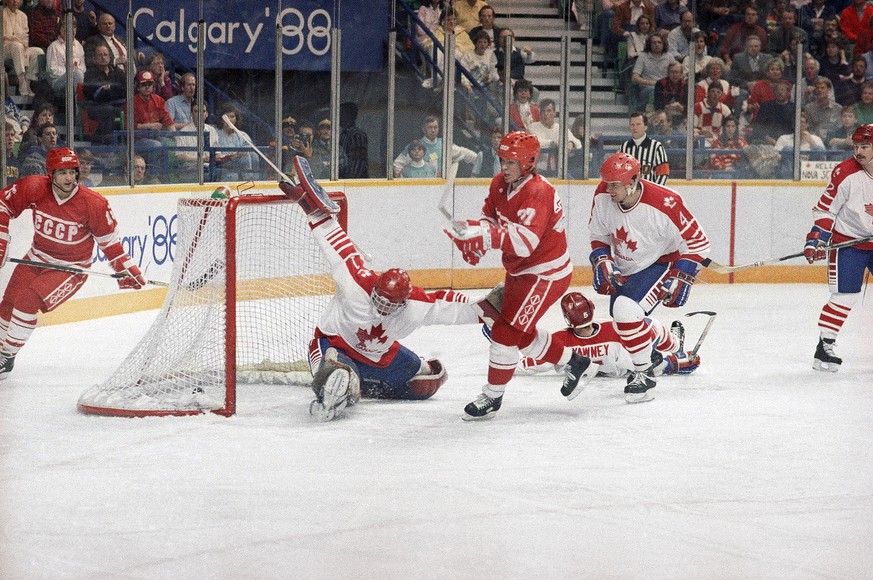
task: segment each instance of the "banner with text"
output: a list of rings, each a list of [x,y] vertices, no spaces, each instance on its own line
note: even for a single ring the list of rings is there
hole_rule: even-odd
[[[342,71],[378,71],[384,67],[384,46],[387,39],[390,3],[359,0],[345,0],[341,3],[319,0],[294,0],[286,6],[265,0],[251,0],[230,2],[218,0],[202,0],[207,43],[205,53],[206,67],[214,68],[274,69],[277,26],[282,32],[283,66],[285,70],[330,71],[331,29],[337,26],[342,32]],[[196,65],[197,38],[200,13],[199,0],[178,0],[174,2],[134,2],[132,10],[133,24],[138,36],[137,47],[151,45],[171,59],[192,70]],[[101,0],[101,4],[117,18],[117,34],[123,34],[129,7],[127,0]]]

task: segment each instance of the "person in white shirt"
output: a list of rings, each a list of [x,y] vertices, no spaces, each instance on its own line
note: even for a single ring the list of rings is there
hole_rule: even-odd
[[[35,80],[38,70],[38,57],[45,53],[41,48],[29,46],[29,28],[26,14],[19,10],[23,0],[6,0],[3,10],[3,52],[12,60],[14,73],[17,77],[19,94],[23,96],[35,96],[30,87],[30,81]]]
[[[800,111],[800,151],[824,151],[825,147],[822,138],[814,134],[809,131],[809,117],[806,111]],[[777,151],[789,151],[794,149],[794,132],[781,135],[776,141],[774,146]]]
[[[540,103],[541,120],[531,124],[530,131],[539,141],[541,148],[541,154],[537,163],[537,171],[546,176],[552,176],[557,174],[558,148],[560,144],[560,125],[556,120],[556,104],[550,99],[542,99]],[[568,129],[566,143],[567,153],[575,149],[582,149],[581,141],[571,134]]]
[[[58,37],[48,46],[46,54],[46,64],[50,83],[55,95],[61,95],[65,93],[67,81],[65,25],[62,20],[58,27]],[[72,45],[73,53],[71,75],[74,88],[84,82],[84,76],[86,69],[83,45],[75,38],[77,22],[73,21],[73,41]]]
[[[196,101],[191,105],[192,120],[179,129],[179,134],[176,138],[176,145],[179,149],[175,156],[178,161],[182,162],[182,169],[186,171],[196,171],[197,155],[197,121],[198,106]],[[213,126],[206,123],[208,115],[208,106],[204,101],[203,106],[204,137],[203,144],[205,151],[204,160],[208,165],[209,153],[209,148],[214,148],[218,145],[219,137],[218,130]],[[189,173],[188,177],[193,177]]]

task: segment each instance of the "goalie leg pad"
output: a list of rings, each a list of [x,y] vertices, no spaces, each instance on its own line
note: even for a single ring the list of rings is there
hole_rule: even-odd
[[[347,406],[352,405],[360,400],[360,378],[353,362],[347,357],[332,347],[326,351],[322,365],[313,377],[312,387],[316,397],[310,406],[310,413],[322,421],[329,421],[337,417]]]
[[[444,366],[439,360],[435,359],[428,360],[431,370],[430,374],[417,375],[413,377],[407,382],[408,394],[407,399],[414,400],[424,400],[430,398],[446,382],[448,377]]]
[[[500,283],[492,289],[486,297],[473,304],[477,313],[484,324],[488,326],[489,328],[493,326],[495,320],[499,318],[502,307],[504,290],[504,284]]]
[[[289,199],[299,204],[306,214],[309,215],[319,210],[332,214],[337,214],[340,210],[339,205],[331,199],[329,195],[314,178],[307,160],[300,156],[295,156],[293,162],[299,183],[296,187],[286,182],[280,182],[279,187]]]

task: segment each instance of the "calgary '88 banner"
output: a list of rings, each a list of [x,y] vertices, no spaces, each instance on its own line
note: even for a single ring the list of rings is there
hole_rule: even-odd
[[[287,70],[330,70],[331,29],[337,26],[342,32],[342,69],[346,71],[374,71],[383,69],[384,45],[387,39],[390,3],[381,1],[351,0],[332,1],[316,0],[285,0],[281,2],[262,0],[202,0],[207,42],[204,59],[208,68],[274,69],[276,26],[282,29],[283,67]],[[200,0],[177,0],[173,2],[158,0],[134,0],[132,9],[133,23],[138,35],[137,47],[152,45],[169,58],[189,68],[196,67],[196,47],[200,9]],[[100,4],[116,17],[118,34],[123,36],[129,4],[126,0],[99,0]]]

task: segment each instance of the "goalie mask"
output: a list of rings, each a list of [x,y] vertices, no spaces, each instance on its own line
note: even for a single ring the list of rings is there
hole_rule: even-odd
[[[394,268],[383,273],[378,277],[371,294],[371,299],[378,313],[383,316],[393,314],[405,307],[412,291],[412,285],[408,273],[402,269]]]
[[[564,318],[568,325],[572,328],[586,327],[593,324],[594,304],[580,292],[570,292],[561,299],[561,307]]]

